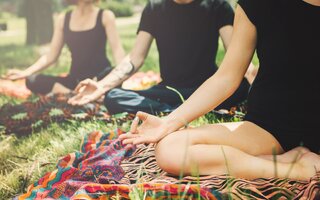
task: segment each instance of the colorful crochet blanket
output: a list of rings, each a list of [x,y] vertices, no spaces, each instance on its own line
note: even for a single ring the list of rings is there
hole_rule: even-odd
[[[123,146],[120,141],[116,139],[118,135],[122,133],[120,130],[108,133],[96,132],[91,133],[85,138],[81,147],[81,151],[66,156],[59,161],[56,170],[48,173],[37,182],[30,186],[27,193],[18,197],[19,200],[28,199],[110,199],[113,197],[121,197],[121,199],[128,199],[136,197],[153,197],[157,199],[163,199],[179,197],[184,197],[194,199],[199,196],[206,199],[217,199],[218,194],[203,187],[188,184],[184,185],[178,185],[158,183],[145,183],[132,185],[123,177],[126,173],[121,166],[121,161],[130,157],[137,148],[131,145]]]
[[[163,171],[157,166],[154,154],[154,145],[142,145],[137,147],[131,146],[123,146],[120,141],[115,138],[123,132],[119,130],[108,133],[94,132],[90,134],[85,138],[81,147],[81,151],[66,156],[60,160],[55,171],[48,173],[37,182],[29,187],[27,193],[18,197],[19,200],[28,199],[95,199],[169,199],[242,199],[319,199],[320,195],[320,173],[308,181],[298,181],[272,178],[268,179],[259,179],[252,181],[237,179],[224,175],[220,176],[190,177],[179,178],[170,176]]]
[[[40,98],[33,100],[27,101],[18,105],[13,105],[9,104],[3,105],[0,109],[0,128],[2,127],[5,133],[9,134],[13,133],[19,136],[27,135],[36,130],[47,127],[50,124],[54,122],[66,122],[70,120],[80,120],[84,121],[92,119],[100,120],[108,122],[116,122],[117,124],[121,124],[126,121],[133,118],[133,115],[127,115],[125,114],[118,117],[113,117],[107,114],[104,106],[102,106],[98,103],[91,103],[84,106],[72,106],[67,103],[68,99],[73,95],[59,94],[54,95],[38,97]]]

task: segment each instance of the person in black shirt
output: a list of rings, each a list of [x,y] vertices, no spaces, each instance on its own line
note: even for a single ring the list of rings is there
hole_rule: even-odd
[[[111,64],[106,56],[106,50],[107,38],[113,53],[114,59],[117,65],[125,57],[125,53],[122,47],[115,25],[115,16],[111,11],[99,9],[95,4],[99,0],[69,0],[70,3],[76,5],[74,9],[66,13],[60,15],[57,20],[49,52],[43,56],[35,63],[25,70],[9,70],[5,78],[12,80],[27,78],[26,85],[33,93],[45,95],[49,93],[67,93],[75,89],[79,82],[88,78],[92,78],[101,79],[112,70]],[[71,53],[72,62],[70,71],[66,77],[61,77],[39,74],[37,73],[47,68],[58,60],[64,44],[66,43]]]
[[[177,93],[167,88],[167,86],[174,88],[180,92],[182,96],[186,99],[208,78],[216,72],[217,68],[215,60],[217,52],[219,35],[222,39],[225,47],[227,49],[231,39],[234,14],[233,10],[229,4],[224,0],[193,0],[189,1],[167,0],[151,0],[147,5],[143,11],[138,32],[136,43],[129,56],[109,75],[103,80],[97,83],[91,80],[87,80],[79,84],[78,90],[84,91],[69,101],[72,104],[84,104],[89,102],[95,100],[107,92],[105,99],[105,104],[108,110],[111,114],[123,112],[135,113],[140,110],[155,114],[161,112],[170,112],[180,105],[182,101]],[[141,91],[134,91],[117,88],[113,89],[118,86],[134,72],[141,67],[146,57],[153,39],[155,39],[158,48],[160,63],[161,83],[149,89]],[[227,109],[242,102],[246,99],[250,85],[246,79],[244,79],[235,94],[222,103],[217,109]]]
[[[203,84],[186,102],[165,118],[161,118],[139,111],[129,133],[120,136],[124,144],[157,143],[156,150],[156,156],[157,162],[161,168],[169,173],[177,175],[182,171],[189,175],[196,171],[202,175],[212,175],[229,174],[236,177],[249,179],[277,177],[304,180],[308,180],[320,171],[319,118],[320,108],[318,104],[320,100],[320,81],[318,74],[320,63],[319,55],[320,39],[319,21],[320,17],[320,0],[239,0],[235,18],[234,33],[225,58],[218,71]],[[244,122],[233,122],[202,126],[197,128],[181,128],[200,116],[213,109],[230,96],[239,86],[256,49],[260,62],[260,69],[250,91],[248,101],[248,113]],[[142,124],[138,126],[140,119]]]

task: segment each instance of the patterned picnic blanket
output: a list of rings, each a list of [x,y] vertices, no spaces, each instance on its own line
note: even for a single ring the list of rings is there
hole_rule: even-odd
[[[195,199],[199,194],[202,198],[209,199],[217,199],[215,192],[193,185],[178,185],[158,183],[157,184],[149,183],[145,183],[132,185],[123,177],[126,173],[121,166],[121,161],[130,157],[135,152],[136,147],[131,145],[123,146],[120,141],[116,139],[118,135],[122,133],[119,129],[110,133],[94,132],[90,134],[85,138],[81,147],[81,151],[67,155],[59,161],[56,170],[48,173],[37,182],[30,186],[27,193],[18,197],[19,200],[28,199],[109,199],[113,197],[121,197],[121,199],[137,199],[144,196],[160,199],[167,197],[183,197]]]
[[[133,115],[124,114],[117,117],[107,115],[106,108],[98,103],[91,103],[84,106],[72,106],[67,103],[68,99],[73,95],[69,94],[54,94],[56,95],[42,96],[35,100],[30,100],[17,105],[13,105],[9,103],[4,105],[0,109],[0,128],[2,127],[5,133],[9,134],[13,133],[20,136],[27,135],[33,131],[41,129],[46,127],[53,122],[66,122],[70,120],[84,121],[92,119],[100,120],[108,122],[115,122],[120,125],[128,120],[133,118]]]
[[[19,200],[28,199],[121,199],[220,199],[319,199],[320,191],[320,173],[308,181],[296,181],[285,179],[278,179],[274,178],[266,179],[259,179],[251,181],[229,177],[225,175],[219,176],[207,176],[198,178],[192,177],[186,177],[181,179],[169,176],[157,166],[154,154],[154,145],[142,145],[137,147],[131,146],[123,146],[120,141],[115,138],[123,131],[118,130],[108,133],[94,132],[88,135],[84,140],[81,147],[81,151],[66,156],[60,160],[55,171],[48,173],[37,182],[29,187],[27,193],[18,197]]]

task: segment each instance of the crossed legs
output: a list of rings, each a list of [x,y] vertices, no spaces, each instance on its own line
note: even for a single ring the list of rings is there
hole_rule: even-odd
[[[284,153],[279,143],[271,134],[252,123],[248,122],[239,122],[237,123],[229,123],[203,126],[198,128],[188,129],[182,130],[171,134],[158,143],[156,150],[156,156],[158,164],[162,169],[172,174],[179,175],[182,170],[185,175],[197,174],[200,175],[214,175],[229,174],[236,177],[249,179],[262,178],[268,178],[276,176],[280,178],[289,178],[301,180],[307,180],[320,170],[320,156],[310,152],[306,149],[302,148],[298,148],[286,153]],[[273,162],[273,154],[277,155],[277,162]]]

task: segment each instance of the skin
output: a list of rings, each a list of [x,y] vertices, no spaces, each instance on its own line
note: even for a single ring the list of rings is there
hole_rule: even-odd
[[[137,36],[135,44],[132,50],[128,56],[109,74],[105,78],[98,82],[93,80],[89,79],[83,81],[76,87],[75,91],[77,95],[70,99],[69,103],[73,105],[83,105],[93,101],[97,100],[110,90],[120,85],[138,70],[142,67],[147,56],[151,45],[154,39],[152,35],[144,31],[140,31]],[[225,48],[227,51],[231,41],[233,30],[233,26],[225,26],[220,29],[219,33],[222,39]],[[248,62],[249,69],[247,74],[247,78],[251,84],[256,74],[256,69],[254,65]],[[175,0],[176,3],[183,4],[187,4],[192,2],[194,0]],[[129,63],[131,62],[133,66]]]
[[[64,34],[63,30],[64,24],[65,14],[60,14],[57,20],[56,20],[53,37],[50,46],[50,51],[31,66],[24,70],[13,69],[8,71],[4,78],[11,80],[15,80],[22,79],[39,72],[49,67],[55,63],[58,59],[61,53],[61,51],[64,45]],[[82,31],[91,29],[95,26],[96,22],[96,18],[99,11],[99,8],[95,6],[94,1],[90,0],[78,0],[75,5],[77,5],[72,13],[70,24],[70,29],[74,31]],[[113,54],[114,59],[117,64],[125,57],[125,53],[121,44],[120,39],[117,32],[115,22],[115,17],[113,13],[108,10],[104,10],[102,22],[106,30],[106,34]],[[53,90],[62,86],[60,84],[56,84]]]
[[[223,62],[218,71],[210,78],[182,105],[168,116],[164,118],[160,118],[139,111],[136,118],[132,124],[130,132],[119,137],[127,144],[157,143],[156,150],[157,162],[162,169],[172,174],[178,175],[182,171],[187,175],[192,175],[196,170],[199,175],[212,175],[229,174],[236,177],[249,179],[274,177],[307,180],[320,170],[320,156],[304,148],[297,148],[285,153],[278,141],[268,132],[255,124],[248,121],[201,126],[197,128],[180,128],[213,109],[230,96],[240,84],[254,53],[257,42],[257,31],[254,25],[250,22],[242,8],[238,6],[236,11],[234,31],[231,42]],[[274,170],[275,166],[273,158],[276,153],[277,165],[277,174]],[[143,123],[138,126],[140,119]]]

